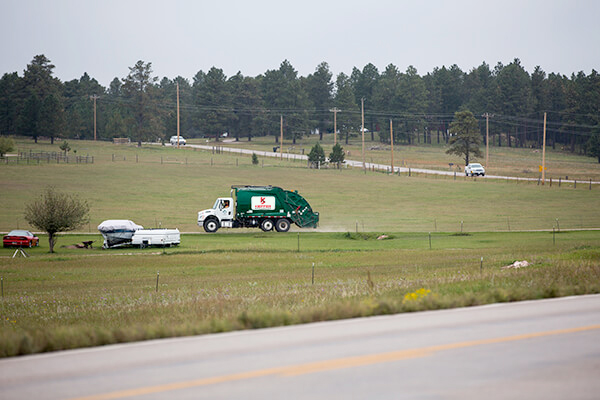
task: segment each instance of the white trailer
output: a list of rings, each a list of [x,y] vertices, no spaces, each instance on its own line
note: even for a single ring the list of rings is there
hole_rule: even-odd
[[[135,232],[132,238],[132,245],[142,248],[152,246],[168,247],[180,245],[180,233],[178,229],[143,229]]]

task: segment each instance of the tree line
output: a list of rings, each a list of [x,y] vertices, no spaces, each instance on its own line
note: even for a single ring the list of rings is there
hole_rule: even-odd
[[[600,132],[600,77],[594,69],[588,76],[583,71],[569,76],[545,72],[538,66],[529,74],[517,59],[507,65],[499,63],[493,68],[485,62],[465,73],[456,65],[439,67],[421,77],[412,65],[403,72],[391,63],[382,72],[372,64],[353,69],[350,75],[341,72],[334,77],[326,62],[319,64],[311,75],[301,77],[289,61],[284,60],[279,67],[254,77],[244,76],[240,72],[228,78],[218,67],[198,72],[191,81],[178,75],[175,79],[154,77],[151,62],[137,61],[126,77],[113,79],[107,88],[86,73],[79,79],[63,82],[53,76],[54,66],[45,55],[36,55],[21,76],[16,72],[4,74],[0,80],[0,134],[37,137],[92,139],[94,134],[93,97],[96,97],[96,134],[98,139],[109,140],[115,137],[128,137],[137,142],[163,140],[177,133],[177,92],[179,92],[181,134],[186,137],[218,138],[225,134],[237,140],[250,140],[254,137],[271,135],[278,141],[281,120],[285,138],[292,141],[311,133],[320,135],[332,132],[335,109],[339,139],[345,141],[361,132],[361,108],[363,104],[365,129],[371,141],[390,142],[389,121],[393,121],[395,142],[408,144],[421,143],[448,143],[451,135],[449,128],[456,112],[468,110],[479,120],[478,128],[484,141],[486,125],[484,115],[488,114],[490,143],[498,146],[521,147],[541,147],[544,113],[547,113],[547,143],[553,147],[559,146],[573,152],[586,152],[592,137]]]

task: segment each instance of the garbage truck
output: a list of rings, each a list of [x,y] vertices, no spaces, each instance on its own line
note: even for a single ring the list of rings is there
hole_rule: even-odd
[[[266,232],[274,229],[278,232],[288,232],[292,223],[302,228],[309,227],[316,228],[319,220],[319,213],[313,211],[308,202],[296,191],[290,191],[274,186],[232,185],[230,197],[218,198],[215,202],[213,208],[198,212],[198,225],[207,232],[211,233],[215,232],[220,228],[242,228],[257,227]]]

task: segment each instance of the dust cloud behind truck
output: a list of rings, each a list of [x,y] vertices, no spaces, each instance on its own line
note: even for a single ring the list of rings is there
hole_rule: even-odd
[[[239,186],[233,185],[231,189],[231,197],[218,198],[214,204],[213,208],[198,212],[198,225],[210,233],[215,232],[220,228],[244,228],[256,227],[266,231],[274,229],[279,232],[288,232],[292,223],[302,228],[311,227],[316,229],[319,219],[319,213],[313,211],[308,202],[296,191],[290,191],[274,186]]]

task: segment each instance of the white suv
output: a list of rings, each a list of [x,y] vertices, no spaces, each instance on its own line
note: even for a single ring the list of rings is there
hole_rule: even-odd
[[[170,141],[171,145],[177,145],[177,142],[178,136],[171,136]],[[184,145],[186,144],[186,140],[181,136],[179,136],[179,143],[180,145]]]
[[[481,164],[477,163],[469,163],[465,168],[465,175],[468,176],[473,176],[478,175],[485,176],[485,170]]]

